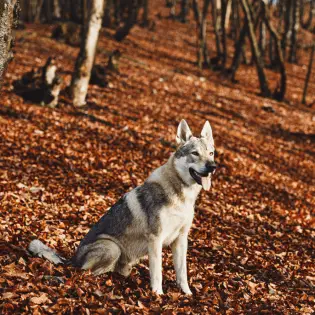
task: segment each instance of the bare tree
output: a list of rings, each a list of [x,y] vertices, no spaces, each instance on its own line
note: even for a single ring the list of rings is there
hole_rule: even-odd
[[[134,25],[136,24],[139,10],[140,6],[140,0],[130,0],[128,3],[128,14],[125,22],[124,25],[117,30],[115,36],[114,36],[117,41],[121,41],[127,36]]]
[[[70,90],[73,98],[73,104],[79,107],[85,105],[86,101],[85,102],[86,97],[92,69],[94,61],[96,49],[99,33],[101,26],[104,9],[104,0],[92,0],[91,7],[87,25],[82,39],[80,51],[76,62],[75,69],[72,79]]]
[[[303,104],[306,104],[306,98],[308,86],[309,80],[311,75],[313,59],[314,59],[315,45],[315,43],[314,43],[311,51],[309,64],[307,73],[305,83],[303,94],[302,101]]]
[[[202,11],[201,11],[199,3],[201,1],[195,0],[193,0],[193,5],[194,13],[197,24],[197,33],[198,31],[197,40],[198,54],[197,52],[198,64],[199,68],[203,68],[203,65],[209,66],[209,59],[206,38],[206,18],[210,2],[210,0],[204,0],[203,5]]]
[[[213,0],[212,5],[212,12],[214,29],[215,35],[216,47],[217,53],[217,57],[221,58],[222,53],[221,46],[220,36],[221,32],[221,0]]]
[[[181,3],[180,22],[181,21],[182,23],[186,23],[187,19],[188,12],[189,10],[189,5],[188,7],[189,1],[187,0],[182,0]]]
[[[264,21],[261,21],[259,29],[259,47],[261,54],[262,58],[263,57],[265,56],[266,44],[266,26]]]
[[[13,39],[13,34],[12,34],[14,19],[14,8],[16,4],[16,0],[1,0],[0,3],[0,89],[1,87],[1,79],[8,64],[8,63],[12,58],[12,51],[11,51]]]
[[[226,63],[227,55],[227,49],[226,34],[226,30],[228,26],[231,10],[231,0],[221,0],[221,6],[222,4],[221,13],[221,42],[222,46],[221,63],[221,67],[224,68]]]
[[[59,20],[61,17],[61,10],[59,0],[53,0],[53,16],[54,18]]]
[[[308,1],[310,8],[309,6],[309,10],[305,10],[305,8],[306,4],[304,2],[306,1],[302,1],[301,8],[301,26],[305,29],[309,29],[312,24],[313,17],[315,16],[315,1],[313,0],[309,0],[311,1]],[[303,19],[304,15],[304,11],[308,12],[308,17],[306,21],[305,23]]]
[[[232,81],[235,81],[235,78],[236,72],[240,64],[242,54],[245,56],[244,46],[246,37],[248,34],[248,24],[245,19],[245,21],[242,28],[241,29],[238,40],[235,43],[235,51],[230,69],[231,77]],[[254,29],[256,29],[258,25],[260,12],[260,6],[256,7],[253,13]]]
[[[297,1],[293,1],[292,8],[292,19],[291,28],[292,26],[291,35],[290,49],[289,58],[289,62],[293,63],[297,62],[297,58],[296,54],[297,48],[297,36],[300,26],[300,0],[295,0]]]
[[[142,0],[143,2],[143,8],[142,21],[142,25],[144,26],[148,26],[149,24],[149,0]]]
[[[281,76],[279,89],[276,89],[274,92],[273,97],[278,100],[282,101],[284,98],[286,90],[286,74],[284,61],[282,48],[281,47],[281,42],[280,37],[277,32],[276,30],[271,23],[271,19],[268,7],[264,0],[261,0],[263,8],[262,13],[263,11],[263,19],[268,29],[275,44],[276,56],[277,64],[280,70],[280,74]]]
[[[230,34],[231,38],[235,40],[237,38],[239,26],[239,19],[238,4],[237,0],[232,0],[231,17],[232,17],[231,22]]]
[[[34,22],[36,23],[40,23],[41,19],[42,8],[44,3],[44,0],[38,0],[36,6],[35,4],[35,8],[36,12],[35,10]]]
[[[290,39],[291,37],[292,25],[292,2],[296,0],[284,0],[285,2],[285,4],[283,8],[285,10],[284,19],[284,24],[285,22],[284,29],[284,33],[282,39],[282,47],[284,58],[286,54],[287,39]]]
[[[255,63],[258,76],[260,85],[261,92],[263,96],[270,96],[270,92],[264,71],[264,67],[260,53],[255,34],[254,27],[249,7],[247,0],[241,0],[241,2],[243,9],[246,21],[248,25],[248,29],[249,37],[252,49],[254,61]]]

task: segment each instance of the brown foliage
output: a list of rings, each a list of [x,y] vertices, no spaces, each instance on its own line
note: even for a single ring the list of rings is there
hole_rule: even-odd
[[[157,4],[152,14],[160,13],[155,33],[135,27],[126,41],[119,43],[101,34],[99,46],[101,50],[121,50],[120,73],[112,76],[107,87],[90,86],[87,109],[78,111],[72,108],[65,97],[61,99],[58,108],[52,109],[25,102],[12,93],[12,82],[26,72],[43,65],[50,55],[56,56],[64,81],[69,83],[78,49],[54,41],[48,37],[50,26],[28,25],[27,29],[17,33],[16,56],[7,73],[0,105],[0,313],[5,314],[68,314],[149,313],[258,314],[310,314],[314,308],[314,202],[314,110],[299,106],[306,69],[301,65],[288,65],[288,103],[278,102],[258,96],[259,89],[254,68],[242,67],[238,71],[243,85],[230,83],[209,70],[202,72],[195,67],[194,28],[166,18],[169,12]],[[92,225],[121,195],[142,182],[152,170],[166,161],[173,148],[176,125],[184,117],[195,131],[199,131],[205,119],[209,119],[213,128],[219,167],[210,192],[202,194],[197,204],[194,224],[190,234],[188,256],[189,281],[194,295],[186,298],[176,287],[170,250],[163,251],[164,295],[159,297],[150,292],[148,262],[144,260],[134,268],[130,277],[126,279],[113,273],[97,277],[69,266],[54,266],[42,259],[30,257],[25,250],[30,240],[37,237],[67,257],[71,257],[78,243]],[[100,64],[105,64],[108,58],[100,51],[97,58]],[[277,74],[267,70],[273,84],[277,81]],[[315,84],[310,81],[309,94],[314,95]],[[272,106],[274,111],[261,110],[263,106]],[[308,61],[308,56],[301,53],[301,60]]]

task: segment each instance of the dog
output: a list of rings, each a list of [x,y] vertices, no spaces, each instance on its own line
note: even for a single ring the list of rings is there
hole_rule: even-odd
[[[186,259],[188,240],[188,234],[193,220],[195,202],[201,189],[209,190],[211,185],[211,178],[217,168],[214,159],[214,142],[210,123],[206,121],[199,137],[194,137],[186,121],[182,120],[179,124],[176,137],[177,149],[165,164],[155,170],[142,185],[137,187],[124,195],[117,203],[112,206],[90,230],[81,242],[74,256],[69,263],[84,270],[90,269],[96,276],[110,271],[119,273],[125,276],[129,275],[134,264],[141,258],[148,255],[151,287],[156,294],[163,294],[162,285],[162,247],[171,246],[176,274],[177,283],[184,293],[188,295],[192,294],[188,284]],[[38,240],[33,240],[30,244],[28,249],[34,255],[44,257],[54,263],[66,263],[65,259]]]

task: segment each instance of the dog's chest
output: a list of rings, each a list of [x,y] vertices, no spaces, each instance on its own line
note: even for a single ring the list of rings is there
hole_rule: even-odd
[[[175,200],[168,206],[163,209],[161,213],[161,229],[162,233],[163,243],[166,246],[172,243],[184,229],[189,230],[194,216],[194,207],[196,199],[198,194],[194,191],[190,191],[186,194],[184,199],[179,198]]]

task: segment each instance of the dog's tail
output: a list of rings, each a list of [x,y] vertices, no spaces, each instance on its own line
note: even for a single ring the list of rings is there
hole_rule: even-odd
[[[28,251],[34,256],[36,256],[47,259],[48,260],[52,263],[55,264],[63,264],[67,263],[67,259],[64,258],[58,254],[52,249],[47,246],[39,240],[37,239],[36,239],[32,241],[31,242],[28,247]]]

